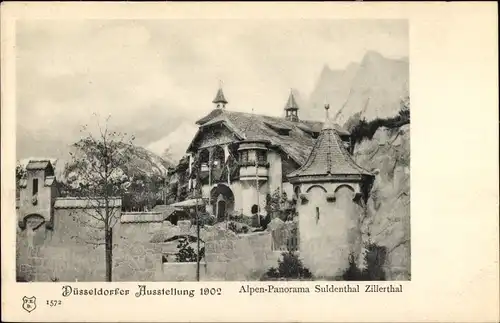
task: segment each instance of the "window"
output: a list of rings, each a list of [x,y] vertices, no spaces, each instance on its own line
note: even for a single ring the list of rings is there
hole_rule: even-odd
[[[243,162],[248,162],[248,151],[244,150],[245,151],[241,151],[240,154],[240,161]]]
[[[38,179],[36,178],[34,179],[33,180],[32,194],[33,196],[37,195],[38,191]]]
[[[260,162],[266,162],[267,160],[267,156],[266,151],[262,150],[258,150],[257,153],[257,161]]]
[[[316,207],[316,224],[318,224],[320,216],[320,214],[319,207]]]
[[[251,213],[253,214],[257,214],[258,212],[258,206],[255,204],[254,204],[251,209]]]

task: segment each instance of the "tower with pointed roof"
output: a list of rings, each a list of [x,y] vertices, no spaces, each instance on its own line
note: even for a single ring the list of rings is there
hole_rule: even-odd
[[[345,147],[333,122],[328,116],[329,105],[325,105],[326,119],[322,129],[305,163],[299,168],[288,175],[289,182],[293,184],[298,198],[297,207],[299,218],[300,250],[305,263],[316,277],[333,277],[337,275],[341,275],[348,266],[350,257],[358,258],[361,252],[361,239],[360,220],[363,213],[363,204],[366,200],[374,178],[373,174],[355,163]]]
[[[219,86],[219,88],[215,97],[213,101],[212,101],[215,105],[217,109],[224,109],[226,105],[228,102],[225,97],[222,88],[222,86]]]
[[[25,177],[21,179],[19,184],[20,192],[18,215],[18,223],[20,228],[24,230],[27,221],[45,223],[46,227],[51,229],[53,222],[54,200],[58,195],[57,185],[55,179],[54,166],[51,161],[42,159],[43,160],[29,160],[26,166],[26,173]]]
[[[292,90],[290,90],[290,94],[284,109],[285,111],[285,116],[287,120],[296,122],[299,121],[298,112],[299,108],[294,96]]]

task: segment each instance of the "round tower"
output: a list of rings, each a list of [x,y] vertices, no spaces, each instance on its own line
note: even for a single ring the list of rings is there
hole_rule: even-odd
[[[329,105],[325,105],[326,119],[322,129],[305,163],[298,169],[288,175],[289,180],[293,185],[298,195],[297,210],[299,218],[299,242],[300,254],[304,261],[315,277],[330,279],[342,275],[349,265],[349,258],[358,259],[362,249],[361,242],[361,217],[363,213],[362,203],[364,195],[373,180],[373,175],[355,163],[344,146],[336,126],[328,116]]]

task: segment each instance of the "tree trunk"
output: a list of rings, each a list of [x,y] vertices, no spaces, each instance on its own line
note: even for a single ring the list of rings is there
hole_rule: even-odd
[[[105,251],[106,279],[107,283],[112,281],[112,248],[113,244],[112,239],[112,228],[106,228],[105,231]]]

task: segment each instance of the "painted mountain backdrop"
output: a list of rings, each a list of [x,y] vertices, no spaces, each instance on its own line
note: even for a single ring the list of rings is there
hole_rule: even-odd
[[[310,95],[298,89],[293,89],[296,100],[300,107],[299,118],[304,119],[323,120],[325,99],[330,105],[331,116],[335,116],[337,124],[345,124],[352,116],[369,120],[379,117],[390,117],[398,114],[401,99],[408,95],[409,64],[407,59],[392,59],[386,58],[374,51],[368,51],[360,62],[353,62],[344,69],[334,70],[325,65],[317,80],[316,85]],[[145,107],[128,122],[118,125],[116,130],[136,134],[136,145],[144,147],[148,150],[174,164],[181,158],[197,129],[194,122],[202,115],[193,115],[182,111],[171,109],[165,106]],[[68,155],[68,146],[80,137],[77,130],[67,129],[67,135],[63,137],[59,136],[59,132],[49,133],[34,132],[18,123],[17,132],[17,149],[18,159],[33,155],[44,156],[52,158],[65,159]],[[270,107],[270,113],[275,112],[282,113],[284,106]]]
[[[376,52],[368,51],[360,63],[352,63],[342,70],[333,70],[325,65],[305,107],[299,112],[302,119],[316,119],[321,120],[324,116],[324,103],[328,102],[336,122],[344,125],[350,117],[356,114],[368,121],[378,118],[385,118],[397,115],[400,108],[401,99],[408,96],[409,72],[409,63],[407,59],[388,59]]]
[[[389,59],[374,51],[368,51],[360,63],[352,63],[342,70],[333,70],[325,65],[317,80],[315,88],[309,96],[303,95],[300,89],[292,89],[300,109],[299,114],[300,119],[323,120],[325,116],[324,105],[327,101],[331,108],[331,115],[335,117],[336,122],[343,125],[354,115],[358,120],[364,118],[368,121],[378,118],[384,118],[396,116],[401,106],[401,100],[408,96],[409,72],[409,63],[407,59]],[[191,139],[197,130],[196,126],[192,120],[186,118],[184,122],[163,137],[151,143],[145,147],[162,156],[167,148],[172,159],[177,160],[181,158]],[[284,107],[275,107],[280,110]]]

